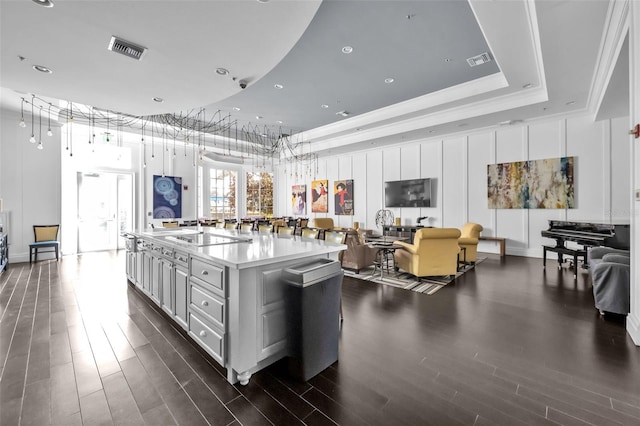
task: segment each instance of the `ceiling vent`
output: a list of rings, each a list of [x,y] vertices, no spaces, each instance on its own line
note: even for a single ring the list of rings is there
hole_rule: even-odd
[[[472,67],[486,63],[491,61],[491,57],[490,56],[487,52],[481,54],[467,59],[467,61],[470,67]]]
[[[115,36],[112,36],[109,44],[108,49],[112,51],[137,60],[141,60],[147,50],[145,47],[140,46],[128,41],[122,39]]]

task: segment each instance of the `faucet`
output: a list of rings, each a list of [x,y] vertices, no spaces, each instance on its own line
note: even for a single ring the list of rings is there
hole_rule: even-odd
[[[428,219],[428,216],[424,216],[422,217],[418,217],[417,222],[418,225],[420,225],[420,222],[423,220]]]

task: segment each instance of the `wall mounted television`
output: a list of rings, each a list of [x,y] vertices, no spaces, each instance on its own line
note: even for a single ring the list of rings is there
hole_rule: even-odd
[[[394,181],[385,182],[385,207],[431,207],[432,190],[431,189],[431,178],[418,179]]]

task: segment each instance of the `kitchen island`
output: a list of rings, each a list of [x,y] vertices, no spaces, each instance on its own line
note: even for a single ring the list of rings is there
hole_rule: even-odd
[[[185,227],[154,229],[126,234],[127,241],[126,272],[128,280],[147,296],[187,333],[189,337],[227,370],[227,380],[232,383],[247,384],[252,374],[287,355],[287,334],[286,330],[283,269],[322,258],[336,259],[339,251],[346,249],[345,245],[293,236],[231,230]]]

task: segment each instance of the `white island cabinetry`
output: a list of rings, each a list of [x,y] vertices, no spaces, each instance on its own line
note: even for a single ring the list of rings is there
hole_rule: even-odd
[[[225,362],[226,310],[227,303],[226,298],[226,289],[224,267],[214,264],[210,261],[192,256],[190,260],[191,266],[188,288],[189,326],[189,334],[195,340],[217,361],[224,366]]]
[[[136,235],[148,249],[139,251],[129,260],[127,277],[184,330],[189,337],[227,370],[227,380],[232,383],[246,384],[253,373],[287,355],[287,336],[285,318],[284,284],[281,273],[285,268],[319,258],[337,258],[337,253],[347,246],[315,240],[303,240],[298,237],[273,234],[244,234],[231,230],[200,231],[192,229],[193,236],[219,241],[215,244],[202,245],[183,243],[190,230],[166,231],[147,231]],[[141,276],[132,277],[131,270],[136,270]],[[157,246],[163,247],[161,252],[152,250]],[[147,266],[138,268],[138,261]],[[152,258],[157,256],[155,268]],[[218,243],[226,239],[232,242]]]

